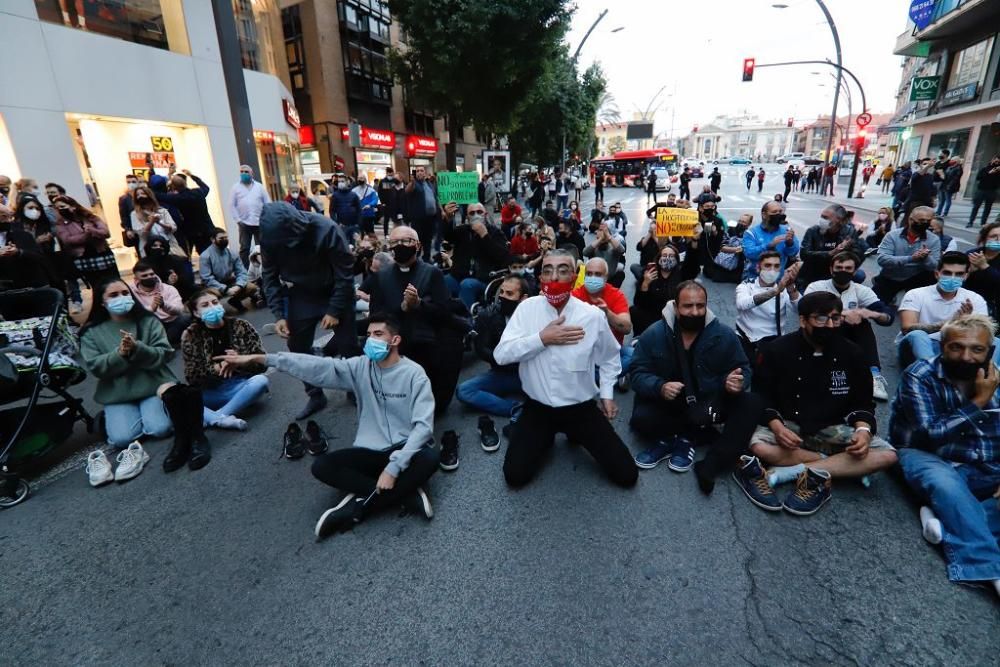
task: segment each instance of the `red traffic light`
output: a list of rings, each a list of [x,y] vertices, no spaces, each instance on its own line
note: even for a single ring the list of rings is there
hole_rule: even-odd
[[[745,82],[750,82],[753,78],[754,69],[755,65],[755,58],[746,58],[743,62],[743,76],[742,80]]]

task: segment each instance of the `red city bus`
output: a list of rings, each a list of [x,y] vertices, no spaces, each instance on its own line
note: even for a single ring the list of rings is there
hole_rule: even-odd
[[[634,186],[636,177],[647,173],[653,169],[666,169],[672,182],[677,181],[677,156],[672,150],[662,149],[652,149],[616,152],[613,156],[604,156],[593,159],[590,163],[590,179],[595,180],[598,173],[603,174],[606,186]]]

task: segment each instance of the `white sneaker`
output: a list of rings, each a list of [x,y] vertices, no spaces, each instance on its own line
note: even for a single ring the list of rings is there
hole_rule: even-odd
[[[100,450],[92,451],[88,456],[85,470],[88,475],[91,486],[98,487],[108,483],[114,480],[114,475],[112,472],[111,466],[104,452]]]
[[[138,441],[134,441],[124,450],[117,456],[118,466],[115,473],[115,480],[120,482],[131,479],[139,475],[150,458]]]
[[[886,378],[882,375],[873,375],[873,399],[881,401],[888,401],[888,384]]]

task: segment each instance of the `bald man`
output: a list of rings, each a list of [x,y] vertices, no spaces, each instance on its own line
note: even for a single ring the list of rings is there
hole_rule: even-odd
[[[877,261],[882,271],[872,279],[872,288],[882,303],[892,305],[898,292],[935,284],[935,274],[941,254],[940,238],[935,234],[927,232],[934,217],[934,210],[927,206],[917,206],[909,214],[906,225],[893,229],[886,234],[878,248]]]
[[[270,203],[270,198],[262,183],[254,179],[254,170],[248,165],[240,165],[239,172],[239,182],[233,185],[230,195],[230,210],[232,217],[238,222],[240,246],[239,255],[245,266],[249,266],[249,253],[252,242],[260,243],[260,219],[264,204]]]
[[[407,226],[398,226],[389,234],[389,247],[395,263],[369,276],[360,289],[370,296],[370,311],[392,314],[400,320],[402,341],[400,353],[421,365],[430,379],[438,416],[442,414],[450,402],[455,391],[461,366],[463,332],[451,328],[450,296],[442,272],[436,267],[420,259],[423,245],[416,230]]]
[[[622,368],[618,379],[619,387],[624,388],[632,357],[633,346],[624,344],[624,336],[632,332],[632,324],[628,300],[622,291],[609,282],[609,267],[604,259],[597,257],[586,262],[584,283],[573,290],[572,295],[584,302],[597,307],[604,313],[612,332],[621,347],[620,358]]]

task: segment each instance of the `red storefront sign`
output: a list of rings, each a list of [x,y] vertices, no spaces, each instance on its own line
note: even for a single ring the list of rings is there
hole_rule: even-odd
[[[438,142],[435,138],[415,135],[409,135],[406,142],[406,153],[408,157],[433,157],[438,152]]]
[[[315,134],[313,126],[307,125],[299,128],[298,132],[300,144],[304,146],[315,146]]]
[[[392,151],[395,147],[395,134],[391,131],[368,128],[363,126],[360,129],[360,139],[361,147],[365,148]],[[343,141],[349,141],[349,129],[345,126],[341,131]]]
[[[287,123],[298,130],[301,125],[300,117],[296,107],[292,101],[282,98],[284,116]]]

